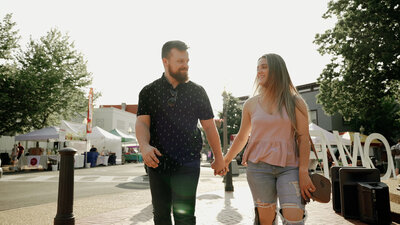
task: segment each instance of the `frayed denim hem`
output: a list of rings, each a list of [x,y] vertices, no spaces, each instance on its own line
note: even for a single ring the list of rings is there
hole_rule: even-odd
[[[298,221],[290,221],[285,218],[281,212],[281,209],[277,209],[276,211],[277,215],[281,218],[283,225],[304,225],[307,218],[308,217],[307,212],[305,209],[304,212],[303,219]]]

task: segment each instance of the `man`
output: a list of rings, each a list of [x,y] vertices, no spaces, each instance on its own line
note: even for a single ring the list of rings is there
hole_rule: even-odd
[[[97,152],[97,149],[93,144],[90,150],[90,152]]]
[[[206,134],[209,143],[213,151],[215,159],[212,165],[216,174],[223,174],[225,169],[221,149],[219,136],[214,123],[212,109],[207,94],[201,86],[190,81],[188,77],[189,59],[186,44],[180,41],[168,41],[162,48],[162,60],[165,71],[161,77],[143,88],[139,95],[139,99],[136,126],[136,134],[144,162],[149,167],[148,171],[152,198],[154,221],[155,225],[171,225],[171,205],[173,212],[175,224],[196,224],[196,219],[194,215],[195,211],[196,192],[200,171],[200,153],[202,146],[201,133],[197,126],[199,120]]]
[[[22,155],[24,151],[24,148],[20,143],[19,141],[18,146],[18,154],[17,159],[19,160]]]

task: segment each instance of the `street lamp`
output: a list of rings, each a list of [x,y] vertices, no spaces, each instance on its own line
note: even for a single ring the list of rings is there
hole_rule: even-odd
[[[359,129],[360,133],[363,134],[365,130],[365,128],[361,125]]]
[[[229,97],[225,90],[224,91],[222,95],[223,97],[223,151],[226,156],[228,146],[227,141],[227,109],[228,97]],[[229,171],[225,176],[225,191],[234,191],[234,189],[232,179],[232,167],[230,162],[229,167]]]

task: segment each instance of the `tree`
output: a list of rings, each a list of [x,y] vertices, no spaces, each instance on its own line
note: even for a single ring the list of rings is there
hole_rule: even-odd
[[[58,123],[61,118],[70,118],[74,112],[80,112],[85,111],[87,104],[86,94],[83,89],[91,83],[91,75],[87,70],[83,56],[74,49],[74,44],[70,42],[68,35],[62,35],[60,31],[53,29],[38,41],[31,40],[26,51],[19,55],[18,60],[21,66],[19,75],[20,80],[26,80],[24,91],[27,96],[22,104],[26,104],[30,110],[37,113],[25,112],[24,120],[31,126],[36,129],[44,127],[53,124]]]
[[[13,59],[13,54],[19,47],[19,46],[18,42],[20,38],[18,35],[18,31],[14,29],[16,25],[16,23],[11,21],[12,15],[13,14],[7,14],[0,23],[0,60],[4,61]],[[0,68],[4,66],[3,62],[0,66]]]
[[[242,113],[242,109],[239,105],[239,99],[233,96],[232,93],[227,93],[227,102],[226,106],[227,114],[227,131],[228,145],[229,143],[229,139],[232,134],[237,134],[240,128],[241,119]],[[221,125],[218,129],[219,134],[221,139],[221,143],[223,143],[223,126]],[[219,116],[222,120],[223,117],[224,119],[223,112],[219,112]]]
[[[38,40],[31,39],[27,46],[26,50],[19,50],[15,58],[15,64],[14,69],[2,74],[0,97],[0,134],[14,135],[16,133],[28,131],[32,129],[39,129],[51,125],[59,124],[61,119],[68,119],[76,113],[85,111],[87,106],[87,95],[85,89],[92,81],[91,74],[87,71],[86,62],[81,54],[74,48],[74,44],[69,39],[69,35],[64,35],[59,31],[55,29],[51,29],[46,36],[42,37]],[[8,23],[3,23],[9,26],[16,24],[9,22],[11,18],[6,16]],[[6,35],[6,29],[1,29],[0,37]],[[6,53],[12,52],[10,47],[4,47]],[[11,40],[5,43],[16,43]],[[9,57],[11,54],[3,54]],[[18,40],[16,39],[8,38],[12,40]]]
[[[338,112],[352,125],[355,131],[363,124],[367,133],[378,132],[393,141],[395,137],[400,135],[400,112],[399,108],[400,74],[400,30],[399,26],[400,16],[400,9],[399,2],[394,0],[365,1],[361,0],[340,0],[328,2],[328,11],[322,17],[326,19],[335,16],[338,20],[335,26],[321,34],[317,34],[314,41],[319,47],[318,51],[323,55],[327,54],[332,56],[331,62],[327,65],[318,79],[320,86],[320,93],[317,98],[318,102],[322,105],[326,113],[331,114]],[[381,124],[390,125],[385,127]]]
[[[242,108],[239,105],[239,100],[230,93],[227,94],[227,99],[228,99],[226,107],[227,107],[227,124],[228,142],[231,135],[232,134],[237,134],[239,130],[241,121]],[[219,112],[218,115],[220,119],[214,119],[220,138],[221,144],[223,144],[223,126],[222,124],[223,112]],[[200,129],[202,133],[203,145],[204,146],[203,151],[207,152],[211,149],[207,140],[206,137],[204,130],[201,127]]]
[[[8,131],[17,129],[16,123],[17,119],[10,114],[19,110],[17,105],[14,104],[14,100],[19,94],[15,91],[18,81],[15,75],[18,71],[17,66],[15,62],[15,54],[18,50],[20,46],[19,46],[18,42],[20,38],[18,35],[18,31],[15,29],[16,23],[11,20],[13,14],[7,14],[0,23],[0,134],[9,134]]]

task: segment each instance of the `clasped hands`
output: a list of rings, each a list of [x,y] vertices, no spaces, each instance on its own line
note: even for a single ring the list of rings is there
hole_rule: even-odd
[[[155,168],[158,167],[159,159],[156,157],[162,155],[157,149],[152,146],[148,145],[146,146],[142,146],[141,150],[144,163],[149,167]],[[214,161],[211,164],[211,168],[214,169],[214,175],[218,175],[222,176],[226,174],[229,170],[229,165],[230,161],[226,162],[228,161],[222,157],[216,157]]]
[[[218,175],[222,176],[226,175],[227,172],[229,172],[229,165],[230,161],[227,163],[225,158],[219,157],[220,158],[215,158],[215,159],[211,164],[211,168],[214,169],[214,175]]]

